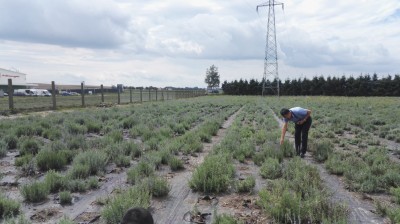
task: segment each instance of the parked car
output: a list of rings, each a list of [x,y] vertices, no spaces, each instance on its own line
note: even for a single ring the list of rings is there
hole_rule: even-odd
[[[80,94],[76,92],[70,92],[70,95],[73,96],[79,96]]]
[[[65,96],[79,96],[80,94],[75,92],[63,91],[62,92],[61,90],[60,95]]]
[[[70,96],[71,94],[69,92],[65,91],[61,91],[60,94],[60,95],[65,96]]]

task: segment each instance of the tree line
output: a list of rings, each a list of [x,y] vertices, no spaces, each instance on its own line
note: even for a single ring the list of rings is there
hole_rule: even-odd
[[[337,96],[400,96],[400,75],[396,75],[392,78],[391,74],[378,80],[377,74],[373,74],[372,77],[368,74],[366,75],[360,75],[358,78],[341,76],[341,78],[333,77],[316,76],[311,79],[304,78],[302,79],[288,79],[283,82],[280,80],[280,95],[314,95]],[[246,80],[241,79],[229,82],[225,80],[222,85],[222,89],[226,95],[261,95],[262,91],[263,80],[259,81],[254,79]],[[266,88],[264,95],[276,95],[277,80],[276,79],[272,81],[266,80],[266,87],[271,86],[275,88]]]

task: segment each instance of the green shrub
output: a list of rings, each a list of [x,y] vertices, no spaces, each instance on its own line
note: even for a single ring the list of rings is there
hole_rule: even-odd
[[[391,187],[390,192],[394,197],[397,204],[400,204],[400,187],[396,187],[398,188],[392,188]]]
[[[124,141],[118,146],[122,148],[121,149],[124,155],[128,156],[129,155],[133,158],[135,158],[141,156],[142,153],[140,147],[136,143],[127,141],[126,142]]]
[[[253,142],[249,140],[247,140],[245,141],[240,143],[238,149],[237,147],[233,153],[233,157],[241,162],[244,162],[244,159],[247,158],[251,158],[253,155],[255,150],[255,146]]]
[[[87,132],[92,133],[99,133],[101,129],[101,123],[94,121],[90,121],[86,123]]]
[[[267,159],[262,165],[260,169],[260,175],[264,178],[270,179],[274,179],[278,178],[282,176],[282,167],[278,160],[274,158],[267,158]]]
[[[15,149],[17,148],[18,138],[16,136],[12,135],[7,135],[4,137],[4,141],[5,141],[7,145],[7,149]]]
[[[125,129],[129,129],[131,128],[138,123],[137,119],[134,117],[128,117],[122,120],[122,127]]]
[[[201,142],[203,142],[210,143],[212,138],[212,135],[208,133],[204,130],[200,131],[199,130],[198,134],[200,138]]]
[[[0,217],[11,217],[15,216],[19,214],[21,205],[18,202],[8,198],[1,194],[0,197]]]
[[[82,135],[86,133],[87,133],[87,129],[86,126],[85,126],[78,124],[74,123],[70,123],[66,125],[66,128],[69,133],[73,135],[80,135],[78,134]]]
[[[60,224],[74,224],[76,223],[72,220],[66,217],[64,217],[57,223]]]
[[[254,163],[259,166],[261,166],[267,158],[274,158],[278,159],[279,162],[282,162],[284,157],[284,152],[278,148],[276,148],[268,144],[265,144],[261,146],[261,151],[257,153],[253,156]]]
[[[221,214],[223,215],[216,215],[215,220],[214,218],[213,224],[241,224],[244,222],[240,222],[236,220],[235,219],[235,218],[231,216],[226,214]]]
[[[344,155],[336,153],[331,153],[325,163],[325,166],[329,173],[337,175],[343,175],[346,170],[346,168],[344,160]]]
[[[79,154],[74,158],[73,165],[75,166],[76,164],[87,165],[89,168],[89,174],[91,175],[95,175],[99,172],[100,172],[104,171],[108,161],[107,155],[103,152],[95,150],[89,150]]]
[[[7,148],[8,148],[7,144],[4,140],[0,140],[0,158],[2,158],[6,156],[7,152]]]
[[[347,206],[341,204],[332,202],[329,193],[325,190],[318,172],[316,168],[305,164],[302,160],[296,158],[287,162],[283,171],[283,178],[272,181],[267,188],[263,189],[259,192],[260,199],[258,203],[274,220],[277,223],[298,223],[302,222],[311,223],[346,223],[348,212]]]
[[[393,208],[388,211],[388,216],[391,222],[391,223],[395,224],[400,223],[400,208]]]
[[[107,224],[117,224],[121,223],[123,216],[127,210],[133,207],[142,207],[147,209],[150,205],[151,196],[149,191],[143,187],[134,186],[125,191],[120,194],[115,195],[104,207],[102,211],[101,216]]]
[[[250,176],[243,180],[239,180],[236,185],[237,191],[240,192],[251,192],[255,186],[256,182],[255,183],[255,178],[252,176]]]
[[[79,135],[75,136],[70,136],[67,138],[66,139],[67,148],[70,150],[81,149],[86,149],[87,147],[87,142],[84,136],[82,135]]]
[[[20,157],[17,157],[15,160],[15,166],[16,166],[20,167],[26,165],[24,164],[28,164],[31,160],[32,162],[33,156],[32,154],[27,154]]]
[[[35,181],[35,182],[28,184],[22,186],[20,190],[22,195],[27,202],[31,202],[34,203],[44,201],[47,197],[49,193],[49,189],[46,183],[38,182]]]
[[[101,186],[100,185],[99,181],[97,177],[90,177],[87,183],[87,184],[90,190],[91,189],[97,189]]]
[[[151,195],[155,197],[162,197],[167,196],[170,190],[169,184],[168,183],[166,179],[159,177],[149,177],[143,180],[142,179],[141,185],[147,189],[149,189]]]
[[[67,163],[67,159],[64,154],[65,153],[61,153],[61,151],[54,151],[50,149],[43,149],[36,155],[36,160],[38,168],[42,171],[46,171],[52,169],[56,170],[60,170],[64,168]]]
[[[175,171],[183,169],[184,167],[182,160],[174,156],[171,156],[169,160],[168,159],[168,164],[173,172],[174,171]]]
[[[70,192],[68,191],[64,191],[59,193],[60,204],[63,205],[71,204],[72,202],[72,197]]]
[[[5,217],[4,222],[4,224],[30,224],[32,223],[29,219],[25,218],[26,217],[22,214],[18,216],[14,218],[15,217],[9,218]]]
[[[154,166],[144,161],[140,161],[136,166],[132,168],[127,171],[127,179],[128,183],[132,184],[136,184],[139,181],[145,177],[148,177],[154,174]]]
[[[193,173],[191,180],[189,182],[189,186],[194,190],[206,192],[215,192],[217,193],[226,191],[230,185],[235,171],[234,167],[231,160],[228,155],[220,154],[215,155],[211,155],[207,156],[202,164],[197,167]]]
[[[114,163],[118,166],[116,167],[129,167],[130,165],[131,157],[129,156],[125,156],[121,155],[117,157],[114,159]]]
[[[88,185],[87,184],[84,180],[80,179],[76,179],[74,180],[70,180],[68,183],[68,188],[66,188],[72,192],[84,192],[88,189]]]
[[[56,140],[61,139],[62,135],[61,129],[57,128],[52,127],[52,128],[45,130],[42,134],[43,137],[53,141]]]
[[[323,139],[325,140],[317,140],[317,141],[312,143],[310,148],[313,148],[311,149],[314,153],[313,152],[314,159],[318,162],[323,162],[328,159],[329,155],[331,154],[333,150],[333,146],[331,142],[329,140]]]
[[[38,142],[35,139],[31,138],[26,138],[21,144],[20,153],[21,155],[30,154],[34,155],[38,153],[39,151],[40,146]]]
[[[74,164],[72,168],[69,172],[70,176],[74,179],[83,179],[87,178],[90,174],[90,169],[89,165],[83,164],[76,163],[78,164]]]
[[[49,170],[51,171],[48,171],[45,177],[44,183],[48,186],[47,187],[51,193],[55,193],[59,191],[61,189],[66,188],[66,182],[65,177],[53,170]]]
[[[112,140],[112,142],[116,143],[124,141],[123,140],[123,135],[121,131],[119,130],[114,130],[110,132],[107,136],[108,137]]]
[[[290,141],[286,140],[285,140],[283,144],[280,146],[280,150],[284,151],[283,152],[284,157],[293,157],[296,153],[292,143]]]
[[[29,125],[26,125],[22,126],[17,126],[15,130],[15,134],[17,137],[26,136],[30,136],[30,137],[35,135],[36,134],[34,128]]]

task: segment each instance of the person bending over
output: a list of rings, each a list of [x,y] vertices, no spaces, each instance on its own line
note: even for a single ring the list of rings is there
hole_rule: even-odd
[[[280,141],[281,146],[283,144],[289,120],[295,124],[295,146],[297,155],[300,155],[303,159],[307,149],[308,133],[311,126],[312,121],[311,114],[311,110],[298,107],[294,107],[286,110],[286,108],[281,109],[280,113],[284,118],[284,124],[282,130]]]

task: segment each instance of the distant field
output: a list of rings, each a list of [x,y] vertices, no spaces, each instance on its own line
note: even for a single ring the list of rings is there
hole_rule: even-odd
[[[121,107],[80,109],[75,111],[53,113],[43,116],[26,115],[15,119],[4,118],[0,120],[0,168],[1,172],[0,217],[17,217],[25,223],[120,223],[124,212],[134,206],[150,208],[157,223],[209,223],[364,223],[372,220],[377,223],[400,223],[400,115],[400,98],[285,97],[208,96],[195,98],[127,105]],[[305,159],[295,156],[292,136],[294,129],[292,124],[284,144],[279,146],[280,129],[279,110],[283,107],[289,107],[300,106],[312,110],[313,124],[309,134],[309,150]],[[80,106],[80,97],[59,97],[60,104]],[[99,96],[87,96],[87,103],[93,105],[99,102]],[[108,95],[106,102],[115,100],[116,95]],[[129,94],[124,93],[123,102],[129,102]],[[43,106],[50,98],[41,98]],[[133,101],[139,101],[136,93]]]

